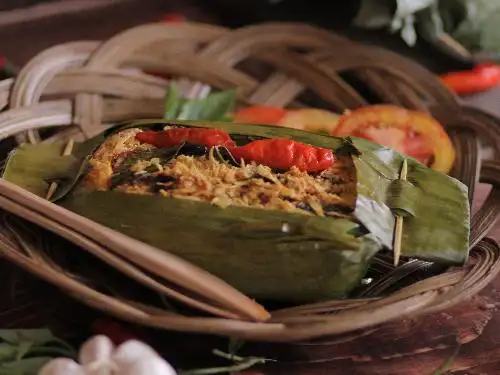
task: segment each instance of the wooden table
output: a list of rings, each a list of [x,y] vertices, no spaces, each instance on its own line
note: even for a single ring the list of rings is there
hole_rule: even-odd
[[[451,364],[452,375],[491,375],[500,374],[500,312],[497,308],[500,303],[500,277],[477,297],[449,311],[416,319],[409,319],[385,325],[361,339],[339,343],[321,343],[314,345],[280,345],[258,344],[250,345],[247,350],[252,354],[263,354],[279,359],[279,363],[258,369],[264,374],[393,375],[429,375],[461,345],[460,353]],[[120,30],[141,23],[156,20],[163,12],[184,10],[197,19],[207,19],[206,15],[201,16],[199,10],[190,6],[190,2],[150,0],[142,2],[128,0],[113,9],[103,10],[98,14],[82,13],[39,22],[35,24],[0,26],[3,37],[0,43],[0,52],[20,64],[25,63],[27,59],[48,46],[65,41],[79,39],[99,39],[108,37]],[[225,344],[222,340],[172,334],[163,334],[163,343],[172,349],[169,356],[173,362],[191,367],[203,365],[210,356],[210,349]],[[19,290],[11,298],[0,301],[0,311],[9,311],[0,315],[0,324],[24,326],[29,319],[24,320],[11,307],[34,302],[25,299]],[[471,103],[500,114],[500,89],[468,99]],[[37,307],[35,313],[41,315],[46,322],[59,318],[48,309]],[[53,295],[44,295],[44,305],[49,307],[52,296],[56,305],[62,297],[54,291]],[[488,187],[482,186],[477,192],[476,202],[483,200]],[[500,239],[500,224],[491,233],[494,238]],[[77,327],[74,333],[84,335],[88,327],[80,326],[80,332]],[[92,313],[78,305],[74,310],[87,314]],[[78,328],[78,314],[74,314],[75,323]],[[10,265],[1,265],[10,269]]]

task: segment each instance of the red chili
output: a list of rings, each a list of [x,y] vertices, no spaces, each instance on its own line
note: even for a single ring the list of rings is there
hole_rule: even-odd
[[[167,13],[161,17],[164,22],[183,22],[187,20],[186,16],[180,13],[170,12],[172,13]]]
[[[458,94],[472,94],[486,91],[500,84],[500,66],[489,64],[481,64],[483,65],[478,65],[471,70],[458,72],[452,72],[445,74],[440,77],[442,82],[453,91]]]
[[[204,128],[175,128],[162,131],[146,131],[138,133],[136,137],[139,141],[153,145],[159,148],[162,148],[177,145],[183,142],[186,142],[198,145],[202,145],[210,147],[217,146],[234,147],[236,144],[227,133],[220,129]]]
[[[117,346],[126,341],[131,340],[139,340],[144,341],[135,334],[127,329],[121,324],[115,321],[110,320],[106,319],[99,319],[94,321],[92,325],[92,332],[97,335],[102,335],[106,336]]]
[[[247,162],[254,162],[265,165],[273,168],[286,170],[294,166],[303,171],[312,172],[316,172],[324,170],[330,167],[334,161],[333,151],[309,145],[287,139],[275,138],[277,139],[269,139],[253,141],[243,146],[228,149],[236,160],[242,159]]]

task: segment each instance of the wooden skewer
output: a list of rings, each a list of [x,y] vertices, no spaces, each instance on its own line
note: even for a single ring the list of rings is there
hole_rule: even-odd
[[[74,143],[74,139],[70,138],[63,151],[63,156],[67,156],[71,154],[73,149]],[[50,185],[46,195],[46,199],[49,201],[55,192],[58,186],[57,182],[52,182]]]
[[[398,215],[396,218],[395,229],[393,249],[394,255],[394,266],[396,267],[398,266],[401,254],[402,230],[403,232],[403,217]],[[404,159],[402,165],[400,175],[400,180],[407,180],[407,174],[408,168],[406,159]]]

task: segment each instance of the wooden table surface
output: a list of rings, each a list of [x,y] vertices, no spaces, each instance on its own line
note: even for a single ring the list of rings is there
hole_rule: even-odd
[[[277,364],[268,365],[258,369],[262,374],[395,375],[429,375],[460,346],[460,353],[450,365],[451,375],[491,375],[500,374],[500,312],[497,308],[500,303],[500,277],[477,297],[449,311],[415,319],[410,319],[385,325],[363,338],[336,344],[332,342],[309,345],[284,345],[254,344],[246,349],[254,354],[265,354],[280,360]],[[206,19],[196,14],[196,8],[190,8],[189,2],[182,2],[181,6],[158,0],[144,1],[127,1],[112,9],[102,11],[97,15],[83,13],[78,16],[71,16],[39,22],[35,24],[13,25],[0,29],[3,37],[0,41],[0,53],[20,64],[25,63],[27,59],[48,46],[68,40],[105,38],[122,29],[141,23],[155,20],[164,12],[172,10],[192,12],[194,19]],[[178,340],[173,347],[173,361],[179,358],[180,363],[195,363],[200,366],[201,348],[209,350],[210,340],[205,341],[195,337],[186,337],[181,347]],[[500,89],[467,99],[472,104],[500,114]],[[476,202],[481,202],[488,190],[488,186],[481,186],[476,195]],[[500,225],[497,225],[490,236],[500,240]],[[110,22],[119,13],[121,22]]]

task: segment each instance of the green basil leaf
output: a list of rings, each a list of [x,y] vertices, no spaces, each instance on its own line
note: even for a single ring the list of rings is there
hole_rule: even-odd
[[[29,341],[23,341],[25,342],[21,342],[18,346],[18,352],[17,350],[16,360],[19,361],[23,359],[28,353],[33,346],[33,342]]]
[[[49,329],[2,329],[0,332],[0,339],[1,339],[11,344],[15,344],[19,345],[25,342],[30,342],[35,345],[41,345],[45,343],[55,341],[57,340]]]
[[[0,374],[5,375],[37,375],[43,366],[54,358],[48,357],[35,357],[33,358],[28,358],[17,361],[8,362],[0,364]]]
[[[236,90],[232,89],[232,90],[223,91],[211,94],[204,100],[205,104],[200,112],[200,120],[217,120],[225,118],[229,112],[233,111],[235,106],[236,100]]]
[[[462,3],[465,8],[465,19],[462,20],[453,32],[452,36],[467,48],[475,52],[496,52],[500,51],[498,25],[498,21],[500,17],[500,3],[496,0],[462,0],[458,3]]]
[[[393,4],[387,1],[367,0],[362,0],[357,14],[353,21],[354,26],[362,28],[375,29],[390,26],[393,16]]]
[[[4,362],[5,361],[13,360],[18,352],[19,351],[17,346],[7,343],[1,343],[0,346],[0,363]]]
[[[182,107],[180,112],[177,117],[178,120],[198,120],[202,118],[200,114],[204,105],[205,105],[204,100],[195,99],[191,99],[186,101]]]
[[[165,104],[165,108],[164,119],[176,119],[183,105],[185,100],[182,98],[180,90],[176,83],[172,83],[167,90]]]
[[[214,121],[223,119],[226,120],[228,113],[234,110],[236,99],[236,90],[228,90],[210,94],[204,99],[195,99],[187,100],[182,107],[177,119],[182,120],[201,120]]]

